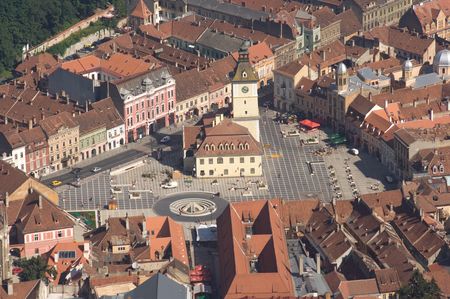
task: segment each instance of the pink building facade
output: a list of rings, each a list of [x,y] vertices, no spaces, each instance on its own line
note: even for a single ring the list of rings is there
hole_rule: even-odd
[[[175,81],[168,71],[167,67],[163,67],[150,72],[117,85],[121,97],[123,101],[123,112],[125,124],[126,140],[132,142],[150,134],[161,128],[174,123],[176,102]]]
[[[23,249],[23,253],[27,258],[31,257],[35,255],[41,255],[51,250],[57,243],[64,242],[74,242],[73,231],[73,227],[69,228],[64,228],[56,230],[46,231],[40,232],[36,232],[23,235],[23,242],[24,246]]]

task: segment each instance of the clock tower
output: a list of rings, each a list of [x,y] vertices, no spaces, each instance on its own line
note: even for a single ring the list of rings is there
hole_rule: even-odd
[[[249,53],[248,49],[250,44],[247,40],[241,47],[239,51],[239,57],[238,62],[232,82],[233,121],[247,128],[253,137],[259,142],[260,140],[259,118],[258,97],[258,77],[250,63],[249,58]]]

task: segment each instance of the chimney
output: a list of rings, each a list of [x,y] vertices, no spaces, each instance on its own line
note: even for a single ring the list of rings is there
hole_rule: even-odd
[[[322,50],[321,53],[321,57],[324,62],[326,59],[326,54],[325,50]]]
[[[89,259],[90,253],[90,246],[89,242],[86,242],[85,240],[83,247],[83,255],[85,259]]]
[[[389,103],[390,102],[386,99],[384,104],[384,108],[387,108]]]
[[[43,202],[42,201],[42,197],[43,196],[39,195],[38,200],[39,209],[42,209]]]
[[[109,219],[110,218],[106,219],[105,224],[106,231],[110,230],[109,229]]]
[[[6,192],[5,197],[5,206],[8,207],[9,207],[9,192]]]
[[[370,102],[374,101],[373,100],[371,91],[368,96]]]
[[[45,116],[43,112],[41,112],[41,120],[44,120],[45,118]]]
[[[85,112],[88,112],[89,110],[89,104],[90,104],[88,100],[85,102]]]
[[[7,294],[12,296],[14,292],[13,289],[13,283],[12,279],[8,279],[7,282]]]
[[[55,263],[58,263],[59,259],[59,253],[55,253],[54,255],[54,259]]]
[[[304,261],[303,254],[300,254],[299,257],[299,275],[302,276],[304,272]]]
[[[429,117],[431,121],[434,121],[434,113],[433,109],[430,109],[429,112]]]
[[[144,215],[143,216],[144,218],[142,224],[142,237],[145,238],[147,237],[146,220],[146,219]]]
[[[316,253],[316,269],[318,274],[322,273],[321,272],[321,265],[320,254],[318,253]]]
[[[33,127],[33,121],[31,118],[28,122],[28,128],[30,131]]]
[[[128,214],[127,212],[125,219],[125,224],[127,232],[130,228],[130,226]]]

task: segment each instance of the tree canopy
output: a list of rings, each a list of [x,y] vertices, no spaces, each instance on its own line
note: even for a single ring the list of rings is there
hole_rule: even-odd
[[[14,261],[14,265],[23,269],[23,270],[19,275],[21,281],[27,281],[39,279],[43,279],[46,280],[47,278],[46,274],[48,273],[54,277],[55,275],[55,268],[48,268],[46,261],[40,256],[36,256],[38,257],[33,257],[29,259],[22,259]]]
[[[51,36],[69,27],[84,18],[93,14],[96,8],[105,8],[110,1],[117,9],[120,16],[125,14],[125,0],[8,0],[0,2],[0,75],[4,72],[12,69],[20,56],[22,47],[28,43],[32,46],[37,45]]]
[[[424,279],[422,275],[419,271],[415,270],[409,282],[409,284],[400,289],[399,296],[400,294],[400,298],[411,299],[440,299],[440,289],[433,279],[430,283]]]

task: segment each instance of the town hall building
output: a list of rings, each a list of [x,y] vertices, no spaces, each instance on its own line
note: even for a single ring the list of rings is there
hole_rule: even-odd
[[[232,82],[233,107],[232,112],[232,117],[225,119],[223,111],[212,112],[204,116],[199,125],[186,127],[183,128],[184,171],[191,172],[198,177],[203,178],[228,177],[262,176],[262,158],[263,152],[260,142],[259,113],[258,102],[258,76],[250,65],[248,53],[249,43],[245,42],[239,52],[238,64],[235,71]]]

